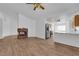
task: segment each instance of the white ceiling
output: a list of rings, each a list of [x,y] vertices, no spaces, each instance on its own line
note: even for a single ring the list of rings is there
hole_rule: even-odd
[[[35,20],[40,19],[38,20],[43,19],[48,19],[55,18],[59,16],[64,13],[69,14],[73,13],[78,10],[79,10],[79,4],[77,3],[69,3],[71,4],[67,3],[45,3],[41,4],[45,7],[45,10],[38,10],[34,11],[32,5],[23,3],[1,3],[0,5],[0,9],[8,10],[13,11],[17,13],[21,13],[28,17],[32,19],[37,19]]]

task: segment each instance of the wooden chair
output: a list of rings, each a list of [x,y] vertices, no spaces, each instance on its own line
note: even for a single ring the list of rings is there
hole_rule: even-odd
[[[18,28],[17,30],[18,34],[17,38],[20,39],[28,38],[28,29],[26,28]]]

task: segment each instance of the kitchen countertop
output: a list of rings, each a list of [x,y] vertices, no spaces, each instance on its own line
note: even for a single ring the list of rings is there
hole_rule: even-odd
[[[65,34],[79,34],[79,32],[55,32],[53,33]]]

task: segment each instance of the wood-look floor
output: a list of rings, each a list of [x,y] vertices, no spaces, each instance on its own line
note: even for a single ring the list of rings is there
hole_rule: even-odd
[[[75,56],[79,55],[79,48],[76,48],[61,44],[57,43],[55,43],[54,44],[53,39],[44,40],[36,38],[32,38],[22,39],[18,39],[15,37],[7,37],[5,38],[0,40],[0,55],[3,56]]]

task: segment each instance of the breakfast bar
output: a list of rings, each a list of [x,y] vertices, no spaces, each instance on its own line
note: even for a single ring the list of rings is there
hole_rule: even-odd
[[[79,47],[79,33],[77,32],[62,32],[64,33],[60,32],[55,32],[54,35],[54,41],[60,43],[61,43],[72,46]]]

